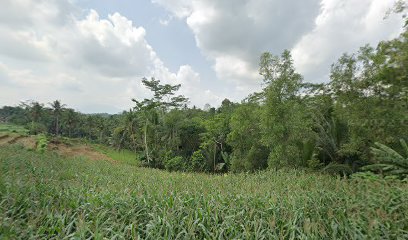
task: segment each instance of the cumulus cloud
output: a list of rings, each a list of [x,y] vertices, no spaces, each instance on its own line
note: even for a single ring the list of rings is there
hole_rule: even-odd
[[[301,1],[292,0],[286,1],[254,0],[232,0],[222,1],[210,0],[176,1],[154,0],[153,2],[162,6],[179,18],[185,20],[194,34],[197,45],[207,57],[213,61],[213,67],[219,79],[234,82],[237,88],[247,87],[251,90],[260,84],[260,78],[258,74],[258,59],[262,52],[269,51],[278,54],[286,48],[290,48],[306,33],[313,29],[314,25],[313,21],[319,11],[319,0]]]
[[[396,36],[401,30],[402,22],[396,18],[383,20],[385,13],[393,4],[396,0],[313,0],[303,1],[291,0],[287,1],[273,0],[228,0],[224,1],[208,0],[151,0],[165,8],[176,17],[185,21],[194,34],[197,45],[206,57],[213,61],[213,67],[220,82],[225,80],[236,83],[236,89],[248,88],[247,93],[251,92],[261,82],[258,73],[259,56],[265,51],[270,51],[275,54],[279,54],[285,49],[293,50],[294,59],[299,71],[306,76],[307,81],[323,81],[329,70],[329,66],[345,51],[355,51],[358,47],[368,43],[374,44],[381,40]]]
[[[148,95],[147,91],[141,84],[141,77],[146,76],[155,76],[168,82],[174,84],[179,82],[185,84],[189,90],[184,92],[187,96],[196,95],[193,91],[198,91],[198,86],[191,84],[200,82],[200,76],[189,65],[181,66],[177,74],[170,72],[146,40],[146,31],[142,26],[137,26],[130,20],[118,13],[111,14],[105,19],[100,17],[96,10],[86,11],[78,9],[67,0],[42,0],[38,1],[28,0],[6,0],[0,10],[0,71],[0,80],[2,94],[0,94],[0,105],[13,104],[23,100],[32,99],[45,102],[49,102],[55,99],[60,99],[65,103],[86,112],[104,111],[111,112],[118,112],[132,106],[131,98],[142,98]]]
[[[314,82],[320,82],[328,79],[328,71],[330,67],[343,52],[355,52],[360,47],[366,44],[376,45],[379,41],[394,38],[401,32],[402,21],[399,16],[393,15],[384,20],[385,13],[393,6],[394,1],[390,0],[361,0],[357,1],[323,0],[321,3],[321,8],[320,13],[315,20],[316,24],[315,28],[309,33],[303,36],[293,49],[293,54],[297,69],[304,74],[307,80]]]
[[[181,93],[190,98],[191,104],[202,106],[207,102],[217,106],[224,96],[237,101],[261,87],[261,78],[258,73],[259,56],[266,50],[278,55],[285,49],[292,49],[297,69],[310,81],[326,81],[331,64],[344,52],[353,52],[366,43],[375,44],[379,41],[397,36],[401,30],[402,20],[396,15],[384,20],[385,13],[393,4],[395,0],[309,0],[305,1],[291,0],[151,0],[168,10],[169,16],[161,22],[165,25],[177,19],[185,22],[193,34],[197,46],[212,65],[217,78],[212,85],[204,84],[201,75],[186,63],[171,72],[145,38],[149,31],[117,12],[102,18],[95,10],[84,10],[77,7],[74,0],[3,0],[0,9],[0,105],[14,104],[21,100],[32,99],[47,102],[57,99],[86,112],[103,111],[115,112],[132,106],[131,98],[143,98],[149,95],[141,83],[141,78],[153,76],[167,83],[182,84]]]

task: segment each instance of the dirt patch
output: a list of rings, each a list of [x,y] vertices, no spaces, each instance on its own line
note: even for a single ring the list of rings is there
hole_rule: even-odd
[[[12,137],[7,134],[8,135],[2,135],[0,138],[0,146],[3,145],[8,144],[9,141],[12,140]]]
[[[48,145],[48,151],[54,151],[61,155],[69,157],[84,157],[88,158],[92,160],[106,160],[112,162],[117,162],[109,157],[95,150],[89,146],[85,145],[75,144],[76,145],[68,144],[64,143],[57,140],[52,140]],[[28,136],[9,134],[0,135],[0,147],[6,145],[18,144],[22,144],[25,148],[30,149],[36,149],[37,144],[37,140],[35,136]]]
[[[10,136],[7,134],[3,135],[0,135],[0,140],[5,139],[3,138],[7,138]]]
[[[37,145],[37,142],[35,138],[33,137],[23,137],[25,138],[21,138],[16,142],[21,144],[25,147],[29,149],[36,149]]]
[[[71,157],[84,157],[88,158],[92,160],[105,160],[113,162],[116,162],[113,159],[103,154],[96,151],[90,147],[85,145],[81,145],[71,146],[64,143],[49,143],[48,145],[48,149],[56,152],[61,155]]]
[[[0,146],[7,145],[17,144],[21,144],[26,148],[31,149],[35,149],[36,147],[36,140],[34,137],[30,136],[14,135],[9,135],[8,134],[0,136]]]
[[[19,142],[19,140],[25,138],[24,136],[18,135],[20,136],[16,136],[12,138],[12,139],[8,141],[8,144],[14,144]]]

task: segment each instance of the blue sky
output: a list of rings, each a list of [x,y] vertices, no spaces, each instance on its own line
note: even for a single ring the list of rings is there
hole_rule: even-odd
[[[3,0],[0,14],[0,105],[16,105],[21,101],[34,100],[46,103],[58,99],[75,109],[85,112],[104,112],[115,113],[132,107],[131,98],[146,98],[150,94],[141,84],[141,77],[156,77],[166,83],[183,85],[180,92],[190,98],[190,104],[201,107],[207,103],[217,107],[225,97],[237,102],[252,92],[261,89],[261,79],[257,72],[259,55],[266,50],[278,55],[285,49],[291,50],[296,68],[308,82],[323,82],[329,79],[330,65],[345,52],[354,52],[366,44],[376,45],[379,41],[394,38],[401,32],[402,21],[400,16],[394,15],[384,19],[387,10],[393,6],[395,0],[227,0],[147,0],[141,1],[119,0]]]
[[[208,74],[208,77],[215,77],[211,70],[211,66],[196,46],[194,36],[184,21],[177,19],[172,19],[171,24],[165,25],[161,24],[160,21],[166,21],[171,17],[170,13],[158,4],[154,4],[149,1],[141,1],[123,0],[119,1],[105,0],[83,0],[76,3],[84,9],[95,9],[99,14],[105,18],[110,14],[116,12],[120,13],[133,21],[135,25],[144,27],[147,31],[146,38],[149,43],[158,53],[163,61],[167,63],[167,67],[173,72],[177,71],[180,65],[188,64],[203,74]]]

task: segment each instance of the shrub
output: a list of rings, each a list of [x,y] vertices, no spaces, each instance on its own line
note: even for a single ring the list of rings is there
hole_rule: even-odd
[[[168,159],[165,160],[164,165],[165,169],[169,171],[184,171],[185,169],[185,163],[183,157],[179,156],[176,156],[176,157]]]
[[[250,171],[254,171],[263,169],[267,168],[268,164],[268,158],[269,152],[267,148],[263,146],[255,146],[254,144],[246,154],[241,154],[239,155],[233,154],[231,161],[231,170],[234,172]]]
[[[37,143],[36,148],[38,152],[43,153],[47,150],[48,142],[47,137],[43,134],[41,134],[37,136]]]
[[[29,134],[34,135],[45,133],[47,132],[47,128],[44,124],[38,123],[32,123],[29,127]]]
[[[190,159],[190,163],[189,170],[199,172],[205,171],[206,167],[206,159],[203,154],[201,150],[198,150],[193,153]]]
[[[407,143],[402,138],[400,141],[404,154],[401,154],[389,147],[380,143],[375,143],[376,147],[372,147],[372,153],[376,159],[376,163],[368,165],[362,168],[363,170],[375,172],[387,177],[393,176],[400,179],[408,178],[408,148]]]

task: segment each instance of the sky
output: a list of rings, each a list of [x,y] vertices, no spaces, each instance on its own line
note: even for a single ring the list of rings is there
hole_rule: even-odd
[[[386,16],[386,12],[394,5],[394,0],[178,0],[0,0],[0,107],[7,105],[15,106],[21,102],[31,100],[48,103],[58,99],[69,107],[85,113],[116,113],[133,108],[132,98],[141,99],[151,96],[141,82],[143,77],[160,79],[164,84],[182,84],[179,92],[190,99],[190,106],[202,107],[206,104],[217,107],[225,97],[237,103],[249,94],[262,88],[262,79],[258,72],[259,56],[267,51],[277,55],[287,48],[291,51],[297,71],[304,76],[304,82],[329,82],[330,67],[344,52],[353,53],[366,44],[374,46],[380,41],[395,38],[402,32],[402,16],[394,15]]]

